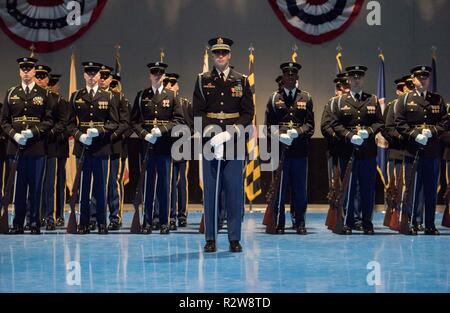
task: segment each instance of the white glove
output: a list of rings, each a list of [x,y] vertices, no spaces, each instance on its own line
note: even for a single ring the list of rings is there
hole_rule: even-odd
[[[428,137],[424,136],[426,135],[420,134],[415,138],[415,141],[422,145],[426,145],[428,140]]]
[[[17,133],[14,136],[14,140],[20,145],[26,145],[27,138],[24,135]]]
[[[290,146],[292,143],[293,139],[287,134],[281,134],[280,137],[279,141],[286,145]]]
[[[358,132],[358,136],[359,136],[363,139],[367,139],[369,136],[368,131],[363,129],[364,130],[359,130]]]
[[[26,130],[21,131],[21,136],[22,134],[25,138],[29,139],[33,137],[34,136],[31,130],[30,129],[26,129]]]
[[[161,137],[162,135],[161,131],[158,127],[154,127],[151,131],[151,134],[156,137]]]
[[[85,145],[90,146],[92,143],[92,138],[90,137],[86,134],[82,134],[79,139],[80,142]]]
[[[289,137],[293,139],[294,139],[298,137],[298,133],[296,129],[290,129],[287,131],[287,135],[291,136]]]
[[[223,144],[231,139],[231,135],[229,132],[225,131],[216,135],[212,138],[210,142],[212,146],[216,147]]]
[[[363,142],[364,141],[362,137],[358,135],[353,135],[351,139],[351,143],[358,146],[361,146]]]
[[[223,159],[224,153],[224,145],[222,144],[218,146],[215,146],[214,149],[214,153],[215,159],[219,160]]]
[[[430,129],[423,129],[422,131],[422,135],[426,136],[428,139],[431,138],[432,138],[432,133]]]
[[[154,137],[154,135],[150,133],[146,135],[144,139],[146,141],[153,144],[155,142]]]
[[[99,132],[98,129],[94,128],[88,128],[87,131],[87,136],[91,138],[97,137],[99,136]]]

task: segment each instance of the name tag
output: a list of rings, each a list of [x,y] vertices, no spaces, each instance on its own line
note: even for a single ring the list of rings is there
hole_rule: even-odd
[[[79,99],[74,102],[77,104],[83,104],[86,102],[84,101],[85,100]]]
[[[281,100],[279,100],[275,102],[275,106],[279,109],[283,108],[285,107],[285,103],[284,101],[280,99]]]
[[[417,104],[413,101],[411,101],[407,103],[407,106],[417,106]]]
[[[349,111],[351,109],[350,106],[346,105],[340,109],[343,111]]]
[[[203,85],[204,88],[209,89],[213,89],[217,87],[214,85],[210,82],[211,83],[206,84],[208,85]]]

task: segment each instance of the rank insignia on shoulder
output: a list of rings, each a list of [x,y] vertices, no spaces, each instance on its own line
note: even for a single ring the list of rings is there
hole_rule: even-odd
[[[33,100],[33,104],[38,105],[43,105],[43,98],[39,96],[38,97],[34,97]]]
[[[297,104],[297,109],[306,110],[306,102],[304,101],[298,101]]]
[[[340,109],[345,111],[347,110],[350,110],[350,106],[346,105]]]
[[[164,99],[162,102],[162,107],[168,108],[169,106],[170,108],[170,100],[168,99]]]
[[[108,109],[108,101],[99,101],[98,103],[99,109]]]
[[[13,95],[10,99],[11,100],[19,100],[20,99],[17,95]]]
[[[376,110],[376,106],[367,106],[368,115],[369,114],[375,114]]]
[[[215,84],[214,86],[211,82],[207,83],[209,84],[202,86],[207,89],[212,89],[216,88]]]

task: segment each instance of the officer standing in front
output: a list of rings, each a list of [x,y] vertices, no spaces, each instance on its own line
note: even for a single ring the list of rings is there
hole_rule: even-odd
[[[338,138],[342,140],[347,146],[352,148],[354,156],[351,179],[349,185],[350,190],[348,194],[345,219],[344,234],[351,234],[354,227],[355,221],[353,207],[350,203],[354,203],[357,192],[357,187],[359,184],[359,194],[358,205],[362,214],[362,227],[365,234],[370,235],[374,234],[374,230],[372,222],[372,218],[374,206],[376,181],[376,163],[377,147],[375,141],[375,135],[383,129],[384,123],[379,102],[376,96],[363,92],[365,71],[366,73],[368,67],[362,66],[350,66],[345,69],[348,74],[350,87],[349,93],[344,94],[337,99],[336,111],[333,117],[332,126]],[[345,172],[345,161],[341,161],[342,172]]]
[[[52,110],[54,106],[54,99],[48,91],[38,86],[34,80],[36,59],[24,57],[17,60],[20,70],[21,84],[11,88],[7,91],[2,111],[1,125],[4,132],[10,138],[7,148],[7,154],[11,159],[21,148],[17,168],[15,190],[15,214],[10,234],[22,234],[26,211],[27,199],[29,200],[30,214],[30,226],[31,234],[40,234],[40,208],[46,156],[45,137],[53,127]]]
[[[205,139],[206,143],[205,149],[214,149],[214,159],[203,154],[203,161],[205,236],[206,242],[204,252],[216,252],[216,243],[218,216],[218,202],[220,198],[221,191],[225,189],[228,237],[230,244],[230,252],[241,252],[242,248],[240,244],[242,215],[244,206],[243,173],[245,155],[226,155],[229,148],[239,149],[236,137],[244,136],[242,128],[251,124],[254,116],[254,108],[251,91],[247,77],[237,72],[230,67],[232,39],[220,37],[209,40],[214,63],[214,67],[211,72],[206,72],[198,75],[193,96],[193,107],[194,117],[200,117],[202,125],[202,137],[205,137],[212,128],[218,128],[222,130],[210,140]]]
[[[160,234],[169,234],[169,228],[168,221],[170,198],[171,156],[171,149],[173,141],[171,135],[171,131],[174,126],[182,123],[182,114],[180,106],[174,92],[163,87],[163,82],[165,75],[165,71],[168,65],[161,62],[155,62],[147,65],[150,71],[150,77],[151,87],[138,92],[131,113],[131,124],[135,132],[144,143],[144,151],[149,150],[150,156],[147,166],[145,187],[144,194],[144,220],[142,231],[145,234],[152,234],[152,225],[154,201],[157,196],[159,208]]]
[[[74,153],[79,159],[84,151],[85,158],[82,171],[80,211],[81,211],[78,234],[87,234],[91,231],[89,227],[90,217],[90,203],[91,189],[96,198],[96,216],[99,234],[108,234],[106,223],[106,200],[109,158],[112,151],[110,141],[111,137],[118,127],[119,121],[117,98],[109,91],[102,90],[99,86],[101,64],[94,62],[82,62],[86,87],[76,91],[71,95],[70,104],[69,132],[75,139]]]
[[[305,217],[307,206],[307,191],[308,143],[314,132],[314,122],[313,101],[311,95],[306,91],[301,90],[296,87],[296,83],[299,78],[299,71],[302,65],[292,62],[280,64],[283,75],[283,86],[282,90],[273,93],[268,102],[265,115],[267,128],[274,125],[279,126],[278,134],[271,134],[273,138],[279,136],[280,143],[286,146],[287,150],[284,162],[281,183],[281,187],[278,195],[279,199],[276,214],[278,214],[277,233],[284,234],[285,228],[285,198],[287,193],[288,185],[290,185],[291,197],[291,205],[294,209],[294,227],[299,235],[304,235],[307,233],[305,223]]]
[[[398,103],[398,110],[395,115],[395,122],[398,132],[405,138],[407,152],[413,156],[405,155],[405,169],[406,185],[410,188],[409,197],[406,203],[407,207],[405,211],[409,213],[411,221],[409,234],[413,235],[417,233],[420,211],[417,199],[422,188],[424,192],[425,214],[425,235],[440,235],[435,226],[435,215],[439,174],[441,148],[439,138],[448,128],[448,117],[445,102],[439,94],[428,91],[430,80],[431,67],[421,65],[411,69],[415,89],[399,98]],[[416,172],[412,173],[412,165],[416,156],[418,160]]]

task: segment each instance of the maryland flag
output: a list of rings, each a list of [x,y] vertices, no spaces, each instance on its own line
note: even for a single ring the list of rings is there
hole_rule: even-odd
[[[256,197],[262,193],[261,182],[261,170],[259,158],[259,151],[256,124],[256,114],[253,120],[253,130],[251,136],[248,141],[246,146],[248,151],[247,158],[247,163],[245,171],[245,190],[247,197],[249,201],[253,201]],[[249,73],[248,80],[253,96],[253,103],[256,107],[255,81],[254,72],[254,59],[253,50],[251,47],[249,58]]]
[[[73,153],[74,146],[75,140],[72,135],[69,139],[69,156],[66,163],[66,185],[68,188],[71,195],[72,192],[72,188],[76,173],[76,159]],[[71,96],[77,89],[76,70],[75,60],[76,62],[75,54],[74,50],[72,52],[70,61],[69,88],[69,95],[68,100]]]

